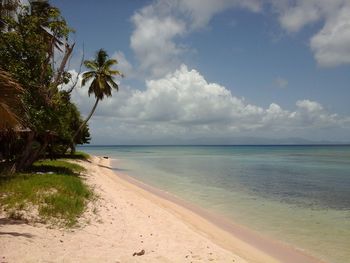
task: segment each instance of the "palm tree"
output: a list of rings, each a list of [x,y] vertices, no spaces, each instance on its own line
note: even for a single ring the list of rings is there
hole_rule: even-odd
[[[74,140],[81,130],[86,124],[89,120],[93,114],[97,106],[99,101],[102,100],[105,96],[108,97],[112,96],[112,88],[119,90],[118,84],[114,82],[113,77],[114,76],[118,75],[123,77],[123,75],[120,71],[111,69],[112,66],[118,63],[116,59],[108,59],[108,55],[105,50],[101,49],[97,52],[95,60],[87,60],[83,62],[86,68],[90,69],[90,71],[83,73],[82,80],[82,86],[84,86],[88,81],[92,80],[88,92],[89,95],[94,94],[96,101],[90,113],[80,126],[74,135],[73,140]]]

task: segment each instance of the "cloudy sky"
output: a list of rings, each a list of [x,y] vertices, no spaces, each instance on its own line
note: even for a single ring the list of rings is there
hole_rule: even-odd
[[[120,80],[120,90],[101,102],[89,124],[94,144],[169,144],[198,142],[205,143],[231,143],[236,138],[253,137],[275,139],[296,137],[305,139],[350,142],[350,0],[155,0],[83,1],[55,0],[50,3],[60,8],[65,18],[76,31],[72,38],[76,43],[75,53],[70,63],[70,69],[73,75],[77,74],[81,54],[84,46],[86,60],[92,58],[97,50],[102,48],[119,61],[118,68],[127,76]],[[78,85],[72,96],[85,116],[93,106],[94,98],[87,97],[87,88]]]

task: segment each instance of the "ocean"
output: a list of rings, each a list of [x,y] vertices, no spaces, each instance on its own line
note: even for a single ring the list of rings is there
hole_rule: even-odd
[[[303,250],[312,255],[325,261],[339,263],[350,262],[350,146],[86,146],[78,148],[90,154],[108,156],[114,160],[112,164],[116,172],[124,173],[145,183],[171,193],[178,197],[261,233]]]

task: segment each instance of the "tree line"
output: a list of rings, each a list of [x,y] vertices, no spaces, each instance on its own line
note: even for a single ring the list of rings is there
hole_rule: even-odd
[[[106,52],[102,49],[97,52],[95,59],[83,61],[88,71],[82,74],[82,86],[89,84],[88,95],[95,95],[96,101],[88,117],[84,120],[75,104],[71,100],[71,93],[75,87],[78,79],[74,80],[72,76],[67,69],[75,44],[70,42],[70,36],[74,31],[67,23],[58,8],[52,6],[46,1],[31,2],[30,6],[21,6],[17,1],[8,1],[7,5],[2,5],[0,11],[0,163],[11,172],[22,170],[31,166],[33,162],[44,156],[54,158],[70,151],[74,153],[76,144],[90,143],[90,135],[87,123],[94,112],[99,101],[104,98],[112,95],[112,89],[118,90],[118,86],[112,77],[123,74],[111,67],[118,62],[109,58]],[[74,83],[70,88],[64,89],[69,83]]]

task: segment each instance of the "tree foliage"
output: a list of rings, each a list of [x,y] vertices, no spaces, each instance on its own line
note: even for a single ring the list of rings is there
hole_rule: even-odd
[[[84,127],[93,114],[100,100],[103,100],[104,97],[108,97],[112,96],[112,90],[114,89],[119,90],[119,86],[113,79],[114,76],[124,76],[120,71],[112,69],[112,67],[118,63],[116,59],[109,59],[108,55],[106,51],[101,48],[96,54],[95,60],[88,60],[84,61],[84,66],[90,70],[82,74],[82,86],[86,85],[88,81],[91,81],[88,91],[89,96],[94,93],[96,100],[94,105],[90,113],[83,123],[81,124],[74,137],[80,134],[79,133]]]
[[[0,30],[0,66],[5,77],[10,75],[18,85],[13,85],[7,91],[18,105],[25,105],[25,114],[21,114],[21,128],[17,129],[11,140],[4,140],[10,134],[3,129],[0,133],[0,153],[10,161],[14,161],[16,168],[22,169],[28,166],[42,155],[60,153],[64,152],[75,143],[86,143],[90,140],[87,126],[73,141],[73,135],[83,121],[77,108],[71,101],[68,93],[58,89],[59,85],[69,81],[70,75],[64,70],[67,59],[71,54],[74,44],[69,44],[69,36],[72,30],[61,15],[59,9],[53,7],[47,2],[32,2],[31,8],[24,6],[18,7],[16,17],[11,16],[1,17],[2,21],[6,24],[6,30]],[[63,52],[65,60],[61,62],[59,69],[55,69],[55,60],[54,53]],[[6,98],[1,92],[0,102]],[[21,87],[21,92],[19,93],[16,87]],[[19,120],[14,112],[12,116]]]

